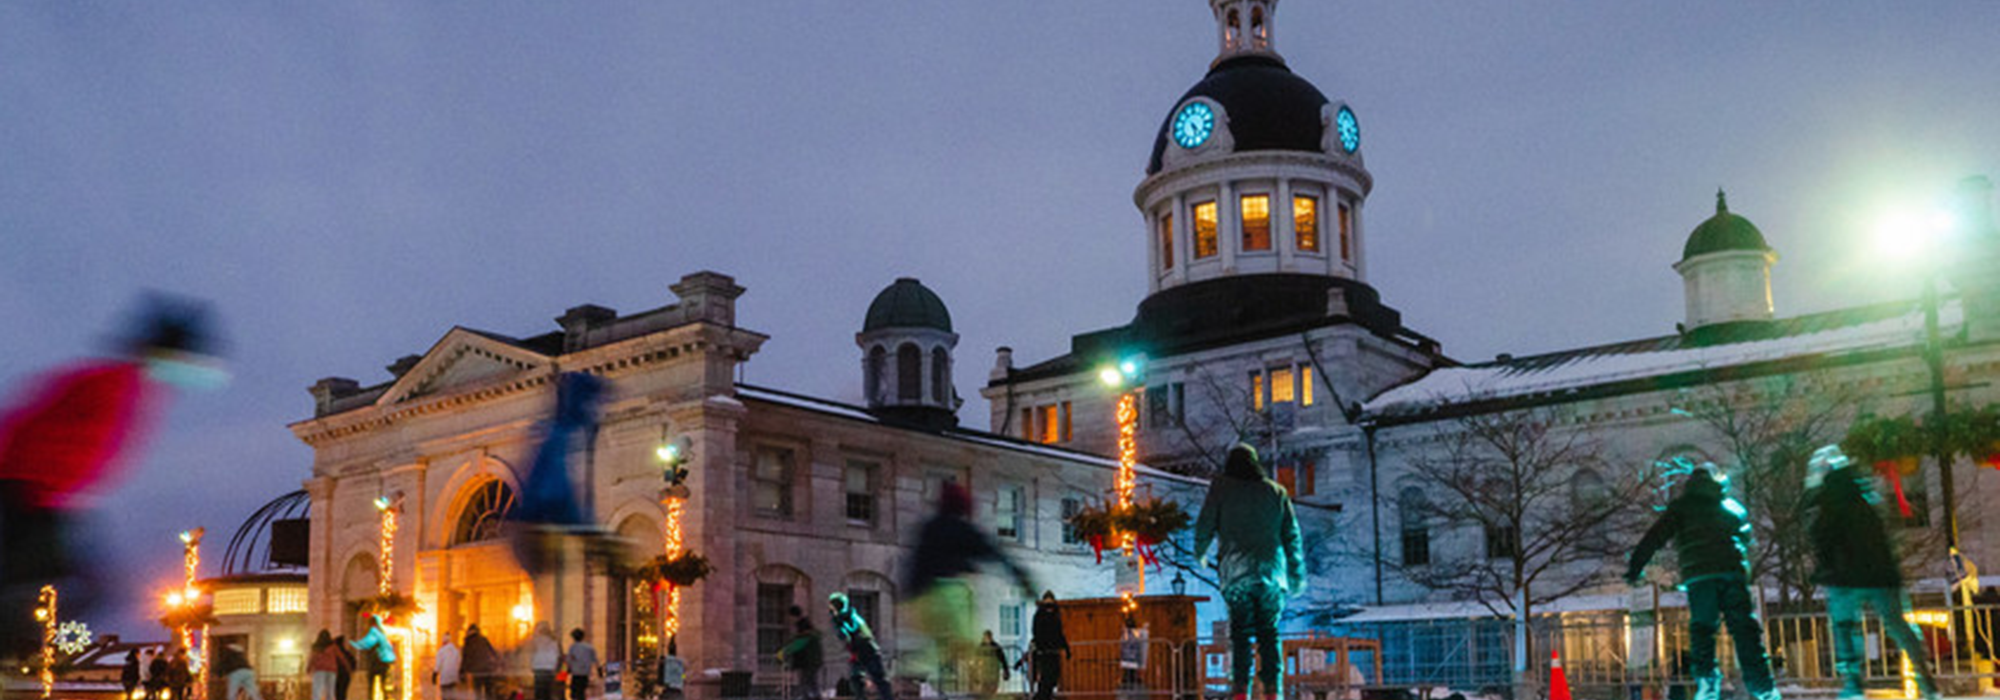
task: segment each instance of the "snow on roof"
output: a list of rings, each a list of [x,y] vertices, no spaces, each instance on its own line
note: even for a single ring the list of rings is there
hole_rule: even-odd
[[[1375,415],[1412,414],[1447,405],[1568,392],[1617,382],[1816,355],[1837,355],[1912,346],[1920,342],[1924,331],[1923,313],[1912,304],[1896,306],[1897,313],[1869,313],[1870,318],[1853,323],[1838,323],[1845,311],[1773,322],[1787,331],[1768,337],[1714,345],[1690,345],[1674,337],[1435,370],[1413,382],[1387,391],[1364,404],[1365,412]],[[1939,326],[1949,329],[1962,324],[1962,309],[1956,300],[1946,300],[1940,307]]]
[[[1093,454],[1064,449],[973,430],[958,428],[936,433],[941,437],[1116,470],[1119,466],[1117,460]],[[798,408],[858,421],[883,424],[880,418],[862,408],[808,396],[743,384],[737,384],[737,397]],[[1141,464],[1136,466],[1136,471],[1145,477],[1196,485],[1206,485],[1206,480],[1172,473]]]

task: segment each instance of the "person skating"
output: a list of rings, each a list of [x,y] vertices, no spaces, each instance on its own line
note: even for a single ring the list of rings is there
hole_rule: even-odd
[[[1671,540],[1675,547],[1680,577],[1689,605],[1690,662],[1696,682],[1696,700],[1718,700],[1722,688],[1716,661],[1716,636],[1724,624],[1729,630],[1747,691],[1757,700],[1776,700],[1781,696],[1775,686],[1763,644],[1762,628],[1750,596],[1746,559],[1751,527],[1743,506],[1725,495],[1723,485],[1704,467],[1690,473],[1679,496],[1673,499],[1634,549],[1624,579],[1636,587],[1653,555]]]
[[[359,659],[345,635],[335,636],[334,644],[338,657],[338,667],[335,680],[335,694],[337,700],[348,700],[353,676],[360,667]]]
[[[494,700],[496,687],[502,664],[501,656],[476,623],[468,626],[460,653],[462,658],[460,670],[465,682],[471,684],[478,700]]]
[[[322,629],[311,646],[308,668],[310,675],[312,700],[335,700],[338,685],[335,679],[341,668],[341,652],[328,630]]]
[[[1281,696],[1283,661],[1276,630],[1287,596],[1302,592],[1305,585],[1302,541],[1291,498],[1282,486],[1268,477],[1253,447],[1239,443],[1229,450],[1222,475],[1213,479],[1196,523],[1194,555],[1204,562],[1210,541],[1217,542],[1217,581],[1228,610],[1232,664],[1231,685],[1233,697],[1241,700],[1250,692],[1254,644],[1255,675],[1267,699]]]
[[[548,621],[538,622],[527,648],[533,686],[533,700],[559,700],[556,676],[562,661],[561,644]]]
[[[580,628],[574,628],[570,634],[572,642],[568,650],[563,656],[563,666],[570,678],[569,700],[586,700],[593,674],[599,672],[599,659],[596,649],[586,641],[586,632]]]
[[[794,674],[794,697],[804,700],[820,698],[819,676],[823,667],[824,659],[821,635],[808,618],[801,615],[794,619],[794,633],[778,652],[779,661]]]
[[[238,700],[239,694],[247,695],[250,700],[263,700],[255,671],[251,665],[248,657],[240,647],[233,643],[223,645],[216,654],[214,665],[214,673],[226,679],[226,692],[221,700]]]
[[[1010,671],[1004,649],[997,643],[990,629],[983,631],[978,649],[973,659],[976,685],[975,694],[981,697],[991,697],[998,691],[1000,684],[1010,678]]]
[[[945,483],[941,486],[938,512],[922,526],[904,581],[913,617],[931,645],[915,654],[897,674],[920,678],[965,671],[976,647],[977,604],[970,581],[964,580],[984,563],[995,563],[1009,570],[1025,597],[1032,596],[1034,585],[1026,570],[1000,550],[989,536],[971,521],[974,503],[970,493],[958,483]]]
[[[116,480],[170,390],[217,387],[227,379],[212,355],[205,308],[190,303],[151,299],[137,331],[123,341],[114,357],[79,361],[41,375],[0,417],[0,610],[29,610],[45,584],[62,590],[63,613],[68,616],[88,616],[95,602],[97,582],[116,578],[96,572],[72,526],[93,494]],[[40,652],[42,625],[26,615],[0,615],[0,660],[22,660]]]
[[[1852,463],[1835,445],[1818,449],[1810,459],[1806,478],[1808,530],[1818,567],[1813,580],[1826,591],[1836,670],[1842,682],[1838,697],[1843,700],[1862,698],[1865,658],[1862,653],[1863,608],[1873,608],[1887,634],[1909,659],[1921,697],[1934,700],[1940,696],[1922,638],[1906,619],[1907,596],[1903,588],[1899,556],[1880,515],[1869,472]]]
[[[1030,650],[1015,663],[1017,668],[1022,664],[1029,664],[1030,677],[1034,685],[1033,700],[1051,700],[1061,682],[1063,663],[1071,654],[1053,591],[1045,591],[1038,603],[1032,622]]]
[[[450,632],[444,632],[433,660],[433,682],[438,688],[438,697],[448,700],[458,700],[459,688],[462,672],[463,654],[461,648],[456,645]]]
[[[893,690],[887,678],[881,654],[868,623],[851,605],[846,593],[835,592],[829,595],[828,604],[832,629],[845,644],[849,655],[849,667],[848,678],[856,700],[867,700],[867,690],[871,681],[882,700],[894,700]]]
[[[377,691],[381,692],[383,697],[387,697],[389,691],[387,686],[389,669],[398,660],[394,648],[378,615],[370,614],[365,617],[368,630],[361,640],[351,644],[358,651],[366,651],[373,652],[367,657],[369,661],[366,667],[368,698],[374,698]]]

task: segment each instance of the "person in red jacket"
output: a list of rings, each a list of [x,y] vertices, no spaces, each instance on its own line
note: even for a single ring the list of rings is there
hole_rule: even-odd
[[[0,610],[22,610],[42,586],[79,577],[70,551],[68,524],[84,504],[84,495],[107,484],[147,426],[152,408],[166,387],[199,388],[220,385],[226,377],[212,357],[204,307],[191,302],[151,299],[137,332],[123,343],[120,356],[80,361],[45,374],[22,399],[0,413]],[[17,659],[38,649],[40,630],[29,616],[7,616],[0,623],[0,660]],[[65,605],[76,599],[66,587]]]

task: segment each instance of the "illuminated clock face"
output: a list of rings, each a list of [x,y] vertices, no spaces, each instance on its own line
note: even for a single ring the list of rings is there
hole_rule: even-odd
[[[1341,148],[1347,153],[1352,154],[1357,150],[1360,144],[1360,132],[1355,114],[1348,107],[1342,106],[1335,117],[1335,125]]]
[[[1206,104],[1201,102],[1191,102],[1183,107],[1173,120],[1172,129],[1173,136],[1177,144],[1184,148],[1191,149],[1197,147],[1206,142],[1214,129],[1215,117],[1213,110]]]

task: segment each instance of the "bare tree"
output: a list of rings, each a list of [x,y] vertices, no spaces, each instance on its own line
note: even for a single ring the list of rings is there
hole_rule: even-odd
[[[1412,583],[1483,604],[1493,614],[1527,621],[1534,609],[1602,582],[1608,565],[1629,549],[1643,523],[1653,467],[1613,465],[1590,428],[1565,426],[1554,408],[1470,415],[1437,428],[1427,449],[1414,450],[1407,473],[1432,491],[1418,516],[1449,529],[1483,533],[1484,551],[1409,565],[1399,559],[1384,563]]]

